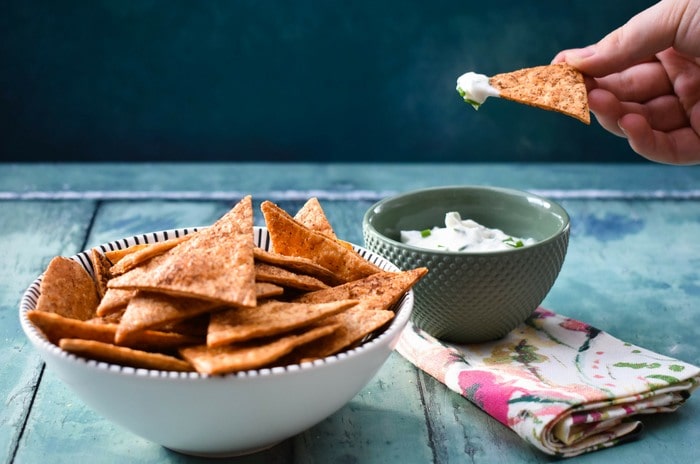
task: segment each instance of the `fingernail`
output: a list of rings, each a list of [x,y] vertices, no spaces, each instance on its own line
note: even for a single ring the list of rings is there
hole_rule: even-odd
[[[621,121],[622,120],[618,120],[617,123],[618,126],[620,130],[624,135],[626,137],[627,137],[627,133],[624,127],[622,126]]]

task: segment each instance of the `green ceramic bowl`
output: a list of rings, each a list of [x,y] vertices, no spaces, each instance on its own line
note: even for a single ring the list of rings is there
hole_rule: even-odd
[[[367,211],[363,219],[363,233],[366,247],[403,269],[425,266],[430,272],[414,287],[415,301],[412,319],[414,324],[437,338],[453,343],[477,343],[501,338],[523,322],[541,303],[553,285],[562,267],[568,246],[570,226],[569,216],[561,206],[547,199],[524,191],[484,186],[450,186],[411,191],[378,202]],[[400,243],[400,231],[429,229],[435,226],[444,227],[445,213],[458,210],[463,219],[472,219],[486,227],[499,229],[512,236],[535,239],[537,244],[500,251],[478,252],[452,252],[427,250]]]

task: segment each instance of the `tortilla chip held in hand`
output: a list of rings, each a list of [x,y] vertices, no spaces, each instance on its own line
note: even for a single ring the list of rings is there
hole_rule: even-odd
[[[582,73],[566,63],[560,63],[521,69],[488,77],[474,73],[466,73],[457,80],[457,90],[465,101],[477,108],[490,96],[498,97],[543,109],[558,112],[573,117],[586,124],[590,124],[590,114],[587,91]]]

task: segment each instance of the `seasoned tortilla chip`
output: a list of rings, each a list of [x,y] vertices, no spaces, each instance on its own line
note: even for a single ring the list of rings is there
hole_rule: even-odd
[[[575,118],[586,124],[590,124],[590,116],[587,91],[582,74],[576,69],[564,63],[521,69],[516,71],[499,74],[490,77],[489,83],[500,92],[500,97],[510,100],[548,110],[559,112]]]
[[[133,349],[92,340],[88,340],[65,338],[60,340],[59,346],[64,350],[85,358],[138,368],[185,372],[193,370],[192,366],[187,362],[173,356]]]
[[[408,290],[428,272],[427,268],[417,268],[411,270],[396,272],[385,271],[335,287],[304,294],[294,299],[295,302],[316,303],[347,299],[359,299],[358,307],[362,309],[385,310],[391,309]]]
[[[194,234],[187,234],[160,242],[153,243],[127,254],[115,264],[111,268],[111,272],[113,276],[120,275],[147,261],[152,258],[161,254],[173,248],[179,244],[191,238]]]
[[[96,315],[100,317],[105,317],[113,313],[124,310],[130,300],[135,294],[137,290],[128,290],[113,288],[108,288],[98,305],[96,311]]]
[[[293,333],[280,338],[266,339],[254,342],[223,346],[218,348],[210,348],[205,345],[183,348],[179,350],[182,357],[192,364],[198,372],[209,374],[223,374],[263,367],[288,354],[295,348],[331,333],[336,330],[338,326],[327,325],[298,333]]]
[[[194,317],[210,311],[216,307],[217,303],[206,300],[176,297],[165,294],[143,291],[139,291],[129,302],[119,324],[115,337],[116,343],[121,343],[134,333],[147,329],[155,328]]]
[[[40,286],[40,295],[36,306],[37,310],[55,313],[67,317],[83,320],[91,319],[94,315],[98,304],[98,295],[96,285],[93,279],[78,262],[58,255],[51,260],[43,276]]]
[[[311,197],[294,216],[294,219],[306,227],[310,229],[323,234],[334,239],[338,239],[320,203],[316,197]]]
[[[265,201],[261,205],[271,240],[274,252],[287,255],[305,257],[328,269],[336,274],[342,281],[346,282],[365,277],[380,271],[380,268],[364,259],[353,250],[349,249],[337,241],[322,234],[311,230],[297,222],[286,212],[270,201]]]
[[[101,253],[95,248],[90,249],[90,259],[93,269],[97,292],[100,299],[103,297],[107,289],[107,283],[112,277],[110,269],[111,267],[111,262]]]
[[[85,321],[90,323],[103,324],[112,323],[117,324],[119,323],[124,312],[126,308],[125,306],[124,308],[110,313],[106,315],[102,316],[98,315]]]
[[[163,325],[157,330],[165,332],[170,332],[199,338],[201,340],[206,340],[206,338],[210,316],[209,312],[204,314],[180,321],[177,321]]]
[[[215,347],[283,333],[303,327],[323,318],[341,312],[356,304],[358,300],[342,300],[327,303],[313,304],[283,302],[279,301],[270,301],[253,308],[233,308],[215,312],[211,316],[207,337],[207,346]]]
[[[114,265],[115,264],[127,255],[148,247],[149,244],[144,243],[142,244],[136,244],[123,249],[109,250],[104,252],[105,257]]]
[[[109,283],[109,288],[137,289],[160,292],[182,297],[204,299],[219,303],[240,306],[256,306],[255,276],[253,250],[253,214],[251,197],[247,196],[210,227],[200,230],[189,239],[124,274],[114,277]]]
[[[351,347],[361,340],[367,335],[382,327],[394,317],[394,312],[385,310],[368,310],[356,306],[340,313],[322,320],[317,324],[339,324],[340,328],[331,334],[303,346],[295,350],[293,362],[298,362],[310,361],[332,355]]]
[[[280,267],[264,263],[255,263],[255,270],[256,282],[267,282],[279,285],[283,287],[306,291],[314,291],[330,287],[318,279],[307,275],[294,273]]]
[[[91,321],[82,321],[42,311],[32,310],[27,313],[29,320],[42,331],[49,341],[58,345],[60,340],[66,338],[72,338],[97,341],[114,344],[115,335],[117,330],[117,324],[111,323],[98,323]],[[137,333],[123,341],[120,345],[147,351],[167,351],[190,345],[201,343],[202,338],[170,332],[164,332],[147,330]]]
[[[257,299],[262,299],[276,297],[284,294],[284,288],[279,286],[272,283],[264,282],[255,282],[256,295]]]
[[[352,250],[353,248],[352,244],[338,238],[323,209],[319,201],[316,197],[311,197],[295,215],[294,219],[306,227],[337,241],[342,245]]]
[[[261,262],[277,266],[295,272],[311,276],[329,285],[336,285],[342,283],[338,277],[331,271],[321,266],[309,259],[297,256],[290,256],[264,250],[258,247],[254,247],[254,257],[257,262]]]

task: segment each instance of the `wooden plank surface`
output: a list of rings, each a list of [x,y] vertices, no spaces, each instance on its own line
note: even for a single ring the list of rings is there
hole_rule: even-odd
[[[59,254],[72,254],[81,250],[85,242],[88,228],[94,209],[94,202],[27,202],[10,201],[1,203],[0,224],[0,336],[0,372],[0,398],[4,399],[0,414],[0,459],[4,462],[10,462],[24,429],[26,419],[32,405],[36,385],[42,380],[43,368],[38,356],[22,333],[17,315],[18,306],[22,292],[43,270],[52,256]]]
[[[423,186],[453,184],[461,174],[468,180],[520,188],[550,190],[573,217],[571,243],[562,272],[544,304],[550,309],[588,322],[624,340],[700,365],[700,348],[697,343],[700,252],[700,200],[694,186],[700,185],[699,170],[645,166],[624,171],[611,167],[586,168],[575,173],[573,167],[461,166],[458,172],[441,167],[392,167],[372,172],[365,166],[297,166],[275,167],[286,176],[271,176],[269,166],[163,167],[145,174],[143,167],[118,166],[110,170],[58,165],[65,181],[61,184],[51,176],[25,177],[42,170],[23,166],[0,170],[0,305],[3,373],[0,388],[5,399],[0,420],[0,462],[200,462],[135,437],[92,412],[49,372],[43,372],[39,361],[22,334],[15,314],[21,293],[55,254],[68,255],[100,243],[148,231],[210,223],[231,207],[238,193],[257,192],[256,207],[266,194],[290,212],[301,206],[304,192],[322,192],[327,215],[342,238],[361,244],[360,221],[365,210],[386,192]],[[234,462],[438,462],[551,462],[548,457],[535,450],[483,412],[394,354],[373,380],[343,409],[309,430],[266,451]],[[635,442],[566,461],[596,463],[603,459],[626,463],[660,462],[661,457],[676,462],[693,462],[695,445],[700,441],[700,406],[695,396],[675,414],[645,417],[646,433]],[[166,197],[169,192],[188,192],[184,201]],[[155,193],[132,198],[129,193],[150,191]],[[47,199],[32,198],[32,192],[45,192]],[[96,174],[82,179],[86,169]]]

